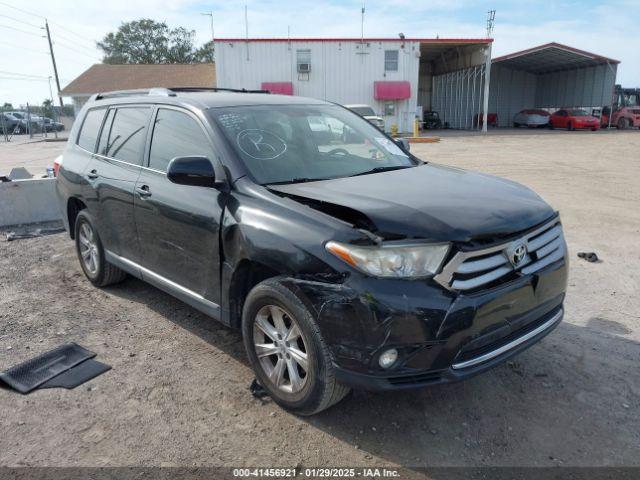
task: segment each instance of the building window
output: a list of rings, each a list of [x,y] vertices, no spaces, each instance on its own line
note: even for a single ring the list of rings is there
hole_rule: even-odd
[[[297,69],[298,73],[309,74],[311,67],[311,49],[300,49],[296,51],[297,65]]]
[[[385,71],[398,71],[399,54],[399,50],[385,50]]]
[[[395,116],[396,111],[394,102],[385,102],[384,107],[384,115],[387,116]]]

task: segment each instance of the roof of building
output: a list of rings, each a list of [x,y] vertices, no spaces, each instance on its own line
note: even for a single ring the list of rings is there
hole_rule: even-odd
[[[605,64],[616,64],[620,63],[618,60],[595,54],[572,47],[554,42],[546,44],[524,50],[495,58],[491,62],[495,64],[498,63],[507,67],[526,71],[538,74],[600,65]]]
[[[475,44],[482,43],[487,44],[494,41],[490,38],[425,38],[403,38],[395,37],[391,38],[387,37],[374,37],[362,38],[340,37],[334,38],[304,37],[302,38],[215,38],[214,41],[227,43],[240,42],[334,42],[363,42],[367,43],[376,42],[414,42],[440,44]]]
[[[61,96],[81,96],[108,91],[160,87],[216,87],[216,75],[215,64],[211,63],[195,64],[95,64],[71,82],[60,92]]]

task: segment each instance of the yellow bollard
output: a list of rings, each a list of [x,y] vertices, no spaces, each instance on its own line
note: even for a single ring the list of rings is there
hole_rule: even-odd
[[[414,120],[413,129],[413,136],[415,137],[419,137],[420,134],[419,129],[419,123],[418,119],[416,119]]]
[[[390,132],[392,137],[396,137],[398,134],[398,128],[397,124],[393,123],[390,128]]]

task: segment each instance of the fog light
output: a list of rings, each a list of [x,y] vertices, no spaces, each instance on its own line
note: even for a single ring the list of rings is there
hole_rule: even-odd
[[[398,353],[396,349],[392,348],[382,353],[379,358],[379,365],[383,368],[388,368],[392,366],[396,361],[398,357]]]

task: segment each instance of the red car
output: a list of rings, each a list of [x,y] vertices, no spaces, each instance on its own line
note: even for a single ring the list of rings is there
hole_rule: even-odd
[[[550,116],[549,124],[550,128],[565,128],[569,130],[580,129],[590,129],[594,131],[600,128],[599,120],[595,117],[590,115],[583,109],[560,109]]]

